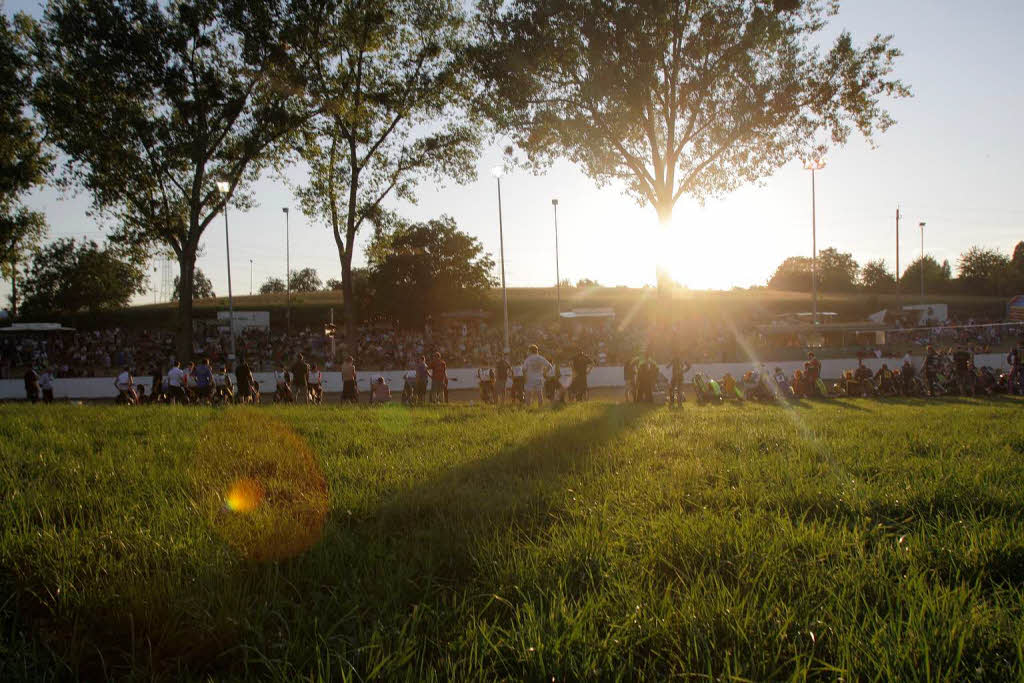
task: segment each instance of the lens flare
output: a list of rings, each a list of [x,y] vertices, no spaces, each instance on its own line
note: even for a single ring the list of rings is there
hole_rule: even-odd
[[[307,442],[283,421],[268,417],[256,408],[230,409],[204,426],[196,459],[204,465],[204,479],[207,486],[210,520],[219,535],[242,556],[253,561],[275,561],[297,556],[309,550],[320,540],[328,509],[328,498],[326,481]]]
[[[227,509],[237,513],[249,513],[259,505],[263,497],[263,489],[259,482],[250,478],[243,478],[234,482],[230,487],[225,497],[225,505]]]

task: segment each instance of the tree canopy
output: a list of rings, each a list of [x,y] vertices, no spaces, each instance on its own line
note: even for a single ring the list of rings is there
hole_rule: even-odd
[[[127,306],[133,296],[147,292],[146,272],[136,259],[126,258],[115,250],[100,247],[95,241],[79,241],[63,238],[42,247],[35,253],[23,283],[24,299],[23,311],[27,315],[70,314],[118,309]]]
[[[27,260],[27,254],[40,244],[46,233],[46,221],[41,213],[28,209],[22,202],[25,195],[44,182],[51,167],[51,157],[43,150],[39,128],[27,112],[31,87],[31,61],[23,32],[28,20],[20,16],[16,21],[24,25],[20,29],[12,24],[6,15],[0,15],[0,274],[12,280],[12,310],[16,314],[18,298],[16,279],[18,264]]]
[[[48,136],[64,155],[63,182],[88,189],[97,210],[114,218],[119,240],[168,246],[178,258],[182,293],[179,306],[178,353],[181,358],[191,354],[193,271],[203,232],[229,201],[244,209],[251,201],[245,188],[276,155],[285,137],[302,121],[300,70],[292,60],[291,36],[306,29],[295,26],[289,0],[173,0],[159,3],[130,0],[50,0],[33,35],[37,72],[33,101],[45,122]],[[217,182],[227,182],[227,195],[218,192]]]
[[[811,291],[812,263],[810,257],[795,256],[786,258],[778,267],[773,275],[768,281],[767,286],[772,289],[787,291]]]
[[[966,293],[995,295],[1010,294],[1014,290],[1018,279],[1011,270],[1011,258],[995,250],[974,246],[961,254],[957,262],[957,273],[960,286]]]
[[[308,96],[316,115],[303,131],[297,150],[309,167],[309,180],[298,192],[304,211],[331,229],[340,260],[348,342],[355,342],[356,301],[351,266],[357,233],[367,221],[376,222],[383,213],[382,205],[390,196],[414,201],[416,184],[425,177],[463,182],[473,179],[482,131],[468,104],[474,93],[475,78],[465,62],[470,30],[461,4],[454,0],[333,0],[307,3],[311,31],[296,46],[310,62]]]
[[[293,292],[312,292],[322,290],[323,284],[315,269],[307,267],[297,271],[292,271],[290,279],[290,290]]]
[[[878,259],[867,262],[862,268],[860,277],[861,283],[866,290],[879,293],[890,293],[896,291],[896,281],[894,273],[889,269],[884,259]]]
[[[537,167],[562,157],[577,163],[599,184],[619,182],[633,198],[654,208],[663,224],[669,223],[675,203],[684,195],[701,201],[765,177],[793,158],[822,155],[830,144],[842,145],[855,130],[869,139],[893,125],[883,100],[910,95],[907,87],[891,75],[899,53],[890,36],[878,35],[859,46],[848,32],[841,31],[824,52],[816,47],[839,8],[834,0],[783,2],[763,0],[640,0],[633,2],[594,2],[590,0],[478,0],[490,40],[478,53],[478,70],[488,90],[487,113]]]
[[[286,285],[283,279],[276,277],[268,277],[266,281],[259,287],[259,294],[285,293],[287,289]]]
[[[492,274],[494,262],[477,239],[459,230],[453,218],[443,216],[438,219],[411,224],[400,221],[388,230],[376,230],[370,250],[369,285],[374,294],[375,307],[382,313],[390,315],[406,324],[422,324],[426,316],[458,308],[483,304],[488,291],[497,283]]]
[[[943,292],[950,292],[952,285],[952,272],[949,262],[945,261],[941,264],[932,256],[926,255],[923,260],[919,257],[909,264],[900,279],[900,291],[914,293],[920,291],[921,281],[921,272],[923,267],[924,275],[925,290],[932,293]]]

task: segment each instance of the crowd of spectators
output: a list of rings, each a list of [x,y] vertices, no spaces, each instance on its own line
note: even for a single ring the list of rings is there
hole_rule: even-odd
[[[367,370],[407,370],[419,356],[439,351],[450,367],[487,367],[500,357],[504,345],[502,325],[479,319],[429,321],[422,329],[410,330],[384,324],[360,326],[355,347],[349,348],[339,325],[337,339],[332,340],[322,328],[300,328],[289,337],[280,329],[247,329],[235,339],[237,357],[245,359],[254,372],[272,371],[301,353],[323,370],[335,369],[348,354]],[[743,330],[725,321],[702,318],[679,321],[654,331],[642,320],[608,319],[529,325],[512,322],[510,329],[510,348],[520,351],[536,343],[553,362],[565,361],[581,349],[599,366],[622,365],[642,350],[664,359],[679,355],[694,363],[745,361],[748,353],[762,351],[752,330],[752,320]],[[0,377],[18,377],[26,367],[50,368],[59,377],[112,376],[126,366],[139,374],[170,366],[176,360],[210,359],[215,365],[228,364],[231,340],[225,331],[200,325],[195,332],[192,358],[175,359],[174,331],[167,329],[108,329],[76,332],[11,334],[0,336]],[[861,353],[885,356],[901,355],[910,347],[967,345],[980,354],[1021,336],[1024,325],[988,325],[985,320],[950,320],[931,328],[888,332],[886,347],[858,349]]]

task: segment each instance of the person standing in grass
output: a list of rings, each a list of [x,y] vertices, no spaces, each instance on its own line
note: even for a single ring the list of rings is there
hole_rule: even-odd
[[[927,354],[924,363],[924,372],[928,395],[933,398],[936,393],[935,385],[939,368],[940,359],[932,344],[927,347]]]
[[[429,375],[429,368],[426,362],[426,356],[420,356],[419,360],[416,366],[415,403],[422,405],[425,401],[427,396],[427,386]]]
[[[196,384],[196,389],[199,399],[208,401],[212,398],[214,383],[214,379],[213,372],[210,366],[210,362],[209,358],[205,358],[201,364],[196,368],[194,373]]]
[[[821,371],[821,364],[812,351],[807,354],[808,359],[804,364],[804,380],[806,384],[805,395],[812,396],[816,395],[816,389],[817,381],[820,377]]]
[[[288,376],[283,363],[279,361],[277,369],[274,372],[275,384],[276,388],[274,400],[281,402],[292,402],[293,399]]]
[[[323,397],[322,378],[322,374],[316,363],[311,364],[307,379],[311,398],[316,403],[321,403]]]
[[[154,365],[151,374],[151,381],[150,402],[153,403],[158,401],[164,392],[163,381],[163,373],[162,368],[158,365]]]
[[[39,399],[39,377],[35,370],[30,365],[24,375],[24,385],[26,393],[26,399],[35,404]]]
[[[175,361],[173,365],[168,372],[168,396],[169,402],[187,404],[189,401],[184,389],[185,375],[181,367],[180,361]]]
[[[343,386],[341,398],[341,402],[358,403],[357,374],[353,357],[350,355],[345,358],[341,367]]]
[[[625,390],[625,395],[626,401],[636,400],[637,377],[638,369],[638,362],[636,358],[629,358],[623,367]]]
[[[119,392],[120,396],[124,398],[128,405],[135,405],[139,402],[133,386],[134,382],[129,367],[124,367],[122,371],[115,380],[115,385]]]
[[[242,361],[237,367],[235,372],[237,389],[237,400],[241,403],[251,402],[251,391],[253,383],[253,378],[251,370],[244,357]]]
[[[525,381],[526,405],[529,406],[535,397],[538,407],[542,407],[544,383],[547,374],[553,370],[553,366],[547,359],[540,355],[538,345],[529,345],[527,357],[523,360],[523,369]]]
[[[680,406],[686,401],[683,391],[683,387],[685,374],[690,368],[689,363],[681,359],[680,355],[676,354],[671,363],[671,376],[668,395],[668,403],[669,407],[676,405],[677,401]]]
[[[307,404],[309,401],[309,395],[307,383],[307,379],[309,371],[309,366],[305,361],[302,353],[299,353],[295,364],[292,369],[293,385],[296,402],[302,404]]]
[[[42,395],[42,400],[44,404],[52,404],[54,395],[53,392],[53,383],[54,379],[52,370],[48,368],[44,368],[39,378],[39,383]]]
[[[446,389],[447,379],[446,364],[439,351],[435,351],[430,370],[431,383],[430,398],[430,402],[435,403],[446,402]]]
[[[525,401],[525,379],[523,366],[520,364],[513,367],[513,379],[512,396],[511,401],[513,404],[520,405]]]
[[[499,404],[504,404],[506,393],[506,387],[511,370],[511,366],[508,361],[507,357],[503,353],[496,365],[494,370],[495,378],[495,395],[494,393],[495,402]]]
[[[583,348],[578,348],[576,353],[571,361],[572,375],[569,393],[572,400],[577,401],[582,401],[588,399],[588,374],[594,363],[593,359],[584,353]]]

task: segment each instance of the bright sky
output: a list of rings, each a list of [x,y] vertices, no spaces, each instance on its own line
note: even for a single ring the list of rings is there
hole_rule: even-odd
[[[920,253],[920,221],[926,221],[925,252],[953,263],[968,246],[977,245],[1009,251],[1024,237],[1024,207],[1016,198],[1024,171],[1024,141],[1019,122],[1024,105],[1024,50],[1018,34],[1024,19],[1024,4],[1014,0],[987,0],[983,4],[936,0],[849,0],[834,28],[848,28],[859,42],[877,33],[893,33],[904,54],[897,74],[914,89],[915,98],[893,103],[890,108],[898,122],[872,149],[859,138],[828,156],[826,169],[817,174],[817,236],[819,249],[832,246],[851,252],[860,263],[884,257],[891,268],[895,260],[895,211],[901,205],[904,217],[900,243],[901,268]],[[600,189],[571,164],[559,163],[541,178],[519,171],[502,179],[507,282],[511,286],[553,285],[556,279],[551,198],[559,198],[559,235],[562,278],[594,278],[602,284],[638,286],[654,282],[656,251],[652,242],[657,219],[652,208],[639,206],[613,186]],[[811,254],[811,176],[795,161],[758,186],[747,187],[703,207],[684,199],[676,206],[673,246],[666,262],[676,280],[694,289],[763,285],[784,257]],[[323,280],[340,277],[340,267],[331,233],[303,217],[285,184],[268,176],[255,189],[261,205],[246,214],[231,212],[232,287],[237,294],[248,294],[251,260],[255,288],[269,276],[284,276],[285,262],[284,206],[291,206],[291,268],[315,267]],[[499,161],[504,141],[498,141],[479,159],[479,180],[467,186],[422,186],[418,205],[391,204],[409,219],[427,219],[447,212],[462,229],[479,238],[497,261],[499,248],[496,184],[488,170]],[[55,191],[46,189],[29,202],[47,213],[52,236],[103,237],[86,213],[87,197],[63,198]],[[227,294],[223,222],[217,220],[206,232],[200,267],[211,278],[218,296]],[[6,10],[40,12],[36,2],[8,0]],[[0,291],[6,303],[9,282]]]

